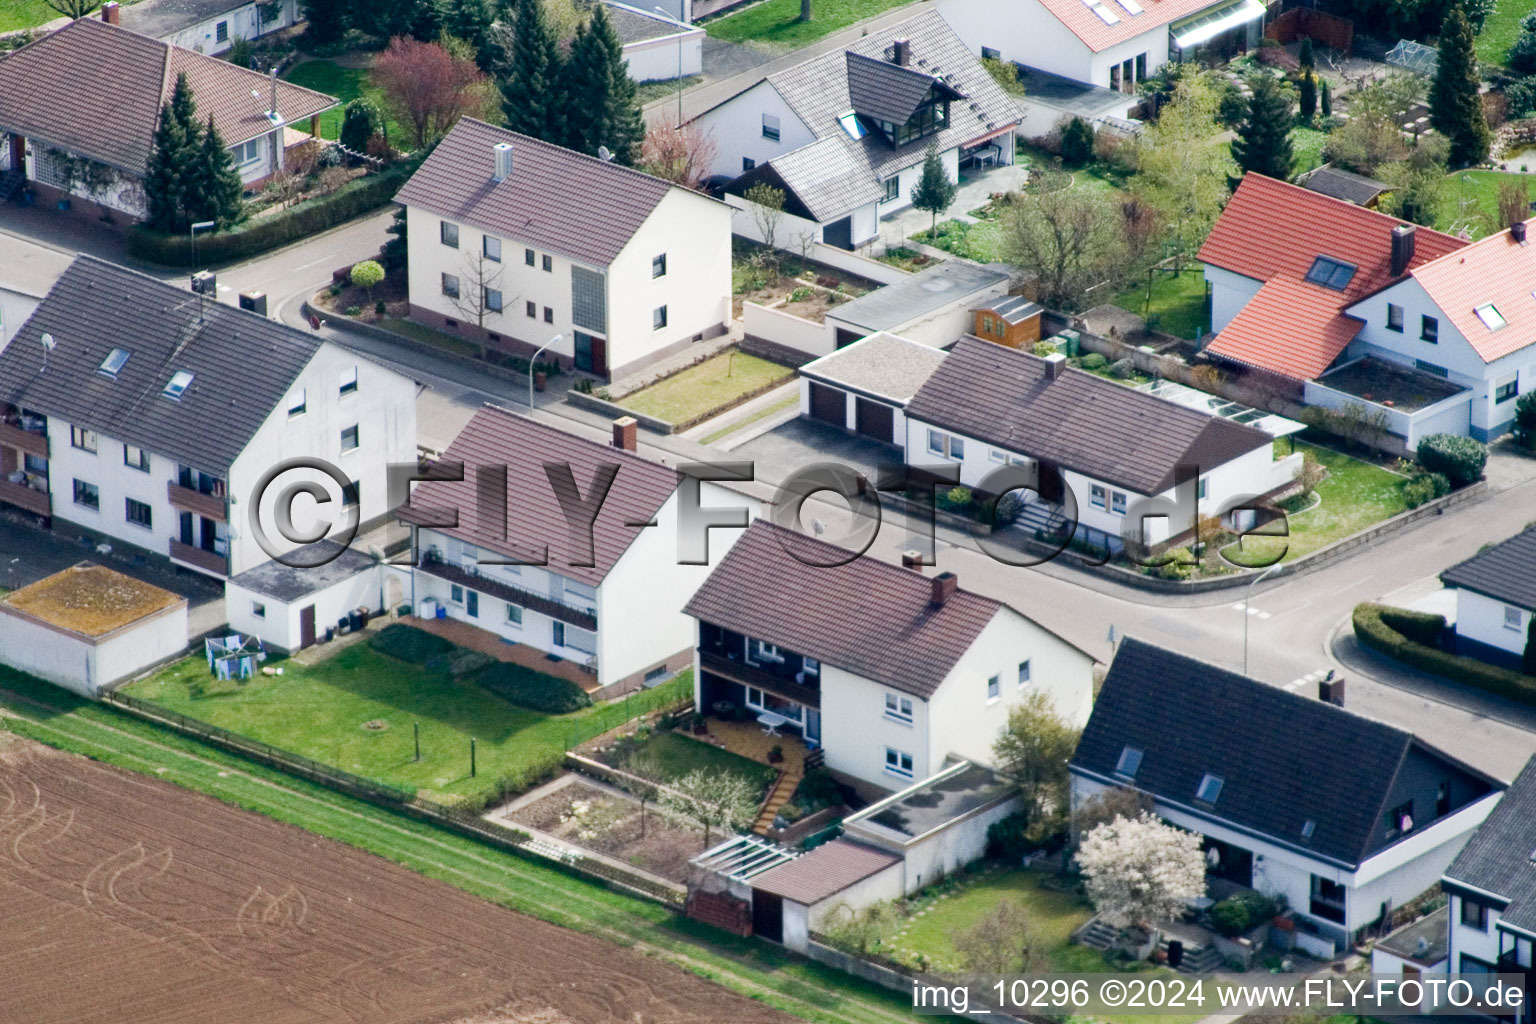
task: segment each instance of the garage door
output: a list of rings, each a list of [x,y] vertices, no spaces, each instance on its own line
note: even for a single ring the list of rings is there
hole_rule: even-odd
[[[846,426],[846,396],[844,392],[822,384],[810,382],[810,414],[813,419],[842,427]]]
[[[889,406],[862,398],[856,398],[856,431],[861,435],[875,439],[885,443],[893,443],[893,409]]]

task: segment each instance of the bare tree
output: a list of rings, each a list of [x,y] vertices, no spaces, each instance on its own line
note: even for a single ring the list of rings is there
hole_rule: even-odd
[[[718,773],[697,769],[673,781],[661,800],[670,809],[702,826],[705,831],[705,846],[709,846],[714,828],[738,827],[747,823],[755,812],[759,794],[755,786],[743,776],[730,773]]]
[[[1006,898],[968,928],[952,930],[950,940],[966,972],[988,975],[1006,975],[1038,973],[1050,970],[1050,960],[1043,943],[1036,938],[1031,924],[1029,911],[1019,898]]]
[[[759,182],[746,189],[742,197],[751,204],[750,211],[763,243],[771,250],[777,248],[776,242],[778,229],[783,217],[786,196],[783,190],[763,182]]]
[[[452,297],[453,304],[464,320],[472,321],[482,331],[478,343],[484,356],[483,333],[487,316],[502,312],[507,300],[501,295],[499,288],[502,275],[501,261],[489,259],[482,250],[464,254],[463,263],[464,272],[458,294]]]
[[[63,15],[75,20],[82,18],[98,9],[101,5],[102,0],[45,0],[48,6]]]
[[[716,146],[713,134],[700,129],[696,123],[691,122],[684,125],[659,124],[649,129],[642,145],[639,169],[658,177],[697,191],[703,191],[703,185],[709,176],[716,154]]]
[[[1070,187],[1068,177],[1058,172],[1046,172],[1037,194],[1026,195],[1005,209],[1001,222],[1003,250],[1008,261],[1016,265],[1036,271],[1041,301],[1050,307],[1069,309],[1076,308],[1089,286],[1099,282],[1114,266],[1116,255],[1112,226],[1119,215],[1101,195]]]
[[[1528,189],[1526,180],[1522,178],[1507,178],[1500,183],[1498,195],[1499,223],[1496,229],[1501,230],[1517,223],[1525,221],[1531,214]]]
[[[454,54],[436,43],[422,42],[409,37],[397,37],[375,61],[371,74],[389,109],[410,129],[412,145],[419,148],[441,139],[461,116],[489,115],[495,108],[495,88],[472,60]]]

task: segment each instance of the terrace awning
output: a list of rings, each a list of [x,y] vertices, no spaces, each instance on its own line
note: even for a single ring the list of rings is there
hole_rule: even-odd
[[[1234,0],[1228,3],[1211,8],[1172,24],[1170,29],[1173,45],[1179,49],[1187,49],[1208,41],[1234,27],[1262,18],[1267,10],[1261,0]]]

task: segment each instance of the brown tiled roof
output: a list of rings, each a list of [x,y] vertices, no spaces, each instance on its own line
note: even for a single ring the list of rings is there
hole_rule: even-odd
[[[464,463],[464,480],[417,483],[402,518],[419,522],[425,509],[458,511],[458,527],[440,531],[502,555],[523,558],[547,545],[549,569],[593,586],[599,584],[677,487],[676,471],[629,452],[572,435],[489,405],[478,412],[444,452],[444,460]],[[546,473],[545,464],[567,464],[583,499],[589,496],[596,472],[603,465],[618,465],[618,470],[593,526],[593,567],[571,565],[576,556],[558,499]],[[506,528],[492,516],[483,521],[479,514],[477,467],[507,466]]]
[[[898,862],[900,858],[890,853],[840,838],[817,847],[809,853],[770,870],[752,879],[750,884],[754,890],[777,896],[809,907]]]
[[[809,564],[849,557],[848,550],[787,531],[759,519],[750,526],[684,609],[692,616],[799,652],[841,669],[926,699],[934,692],[1003,604],[968,591],[956,590],[940,608],[931,604],[932,583],[922,573],[863,556],[831,569]]]
[[[186,71],[202,120],[211,114],[224,141],[232,146],[272,129],[265,116],[271,86],[268,77],[219,59],[180,48],[88,17],[48,35],[0,60],[0,127],[140,176],[148,159],[160,107],[174,87],[178,72]],[[279,81],[277,106],[286,124],[335,106],[336,98]]]
[[[396,201],[506,236],[516,242],[561,254],[603,268],[613,261],[670,190],[679,187],[661,179],[469,118],[461,119],[396,196]],[[500,183],[493,181],[493,147],[500,142],[514,146],[511,177]]]
[[[1055,382],[1046,378],[1047,361],[1027,353],[969,336],[962,338],[907,406],[908,417],[1148,495],[1158,494],[1173,486],[1176,466],[1197,465],[1203,474],[1241,455],[1273,443],[1268,433],[1178,405],[1081,370],[1066,367]]]

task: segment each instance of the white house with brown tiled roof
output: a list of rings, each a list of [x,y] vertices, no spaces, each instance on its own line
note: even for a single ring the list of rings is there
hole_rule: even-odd
[[[407,208],[411,315],[436,327],[473,337],[494,349],[526,357],[548,344],[547,357],[601,377],[618,377],[728,330],[731,301],[731,213],[724,203],[662,179],[465,117],[455,126],[395,198]]]

